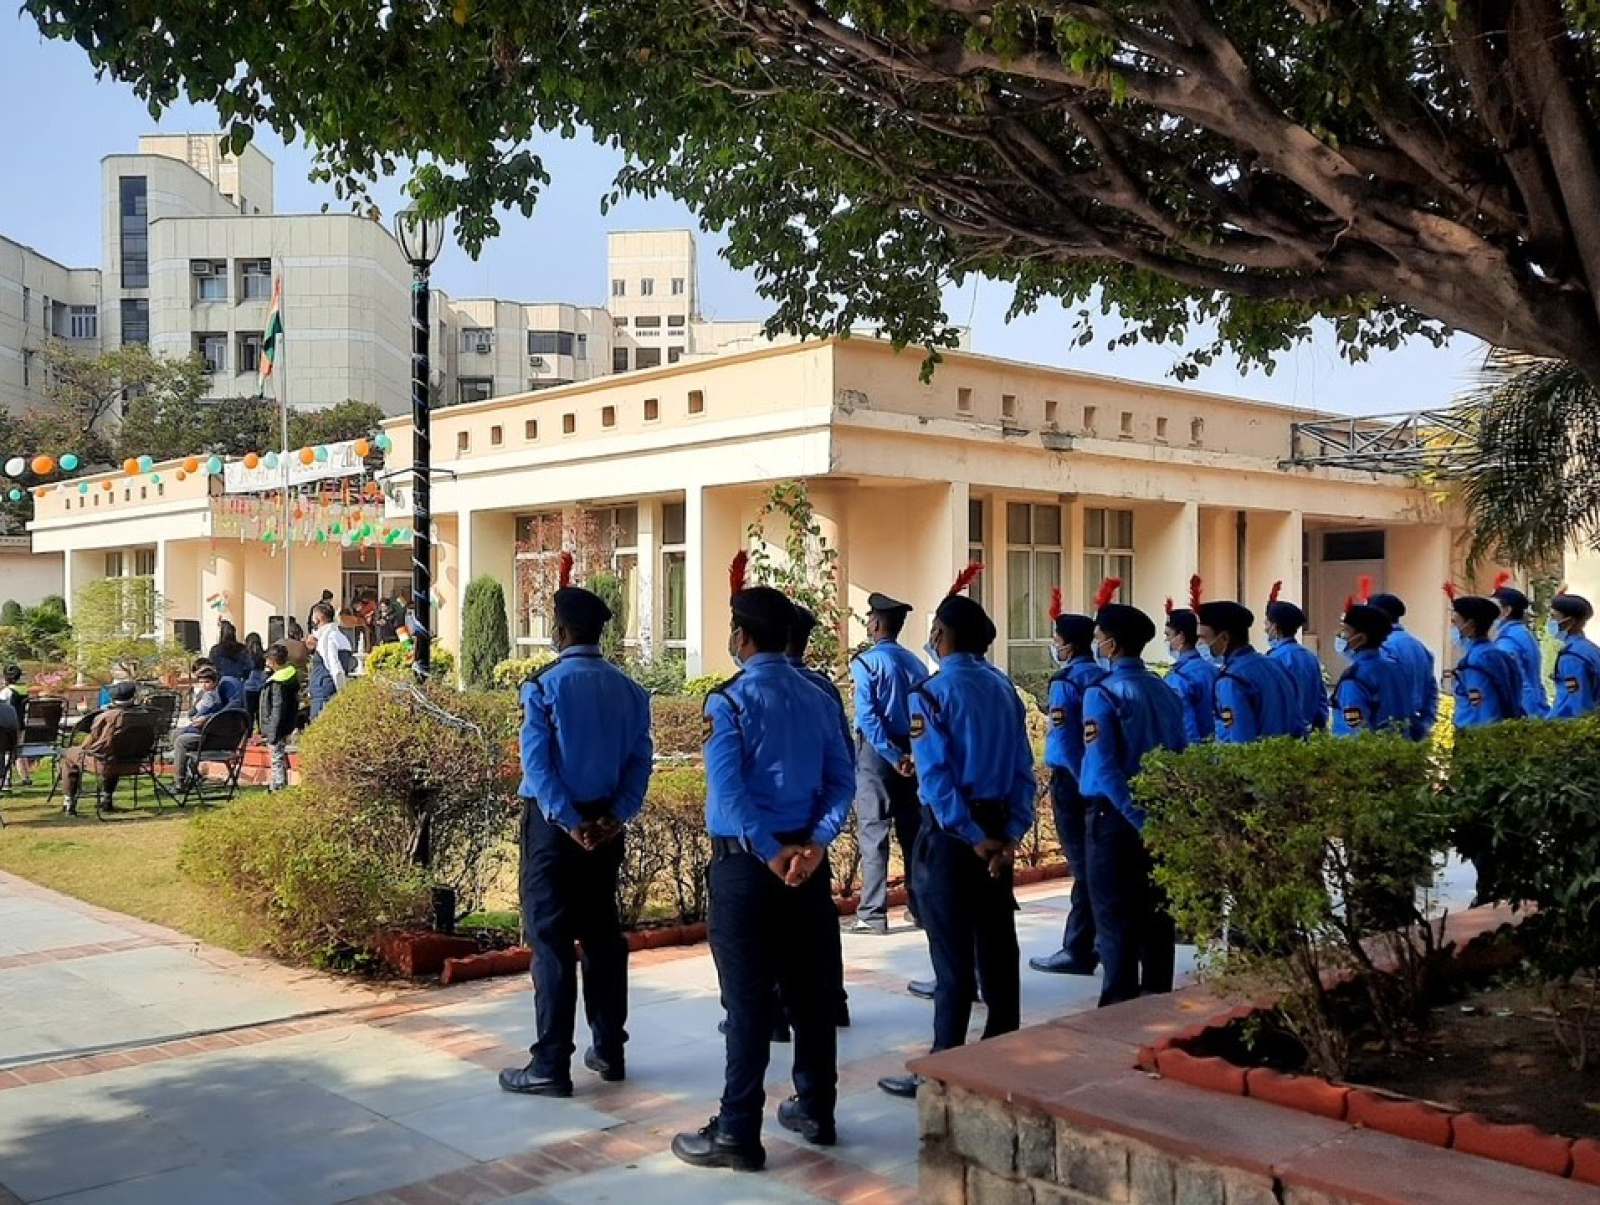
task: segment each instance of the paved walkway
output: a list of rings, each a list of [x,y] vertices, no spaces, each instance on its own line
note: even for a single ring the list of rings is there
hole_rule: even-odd
[[[497,1068],[526,1061],[532,1001],[525,978],[438,989],[374,989],[215,950],[175,932],[87,905],[0,873],[0,1205],[47,1201],[55,1205],[326,1205],[354,1200],[370,1205],[539,1205],[546,1202],[843,1203],[879,1205],[915,1201],[917,1139],[914,1107],[881,1094],[874,1082],[927,1046],[932,1006],[903,992],[905,980],[929,974],[924,939],[909,927],[886,938],[845,935],[853,1027],[840,1032],[840,1145],[826,1153],[791,1140],[770,1115],[786,1088],[787,1047],[777,1047],[769,1080],[768,1171],[759,1177],[688,1169],[667,1152],[672,1133],[701,1125],[716,1108],[722,1061],[715,976],[705,947],[637,953],[633,961],[628,1082],[606,1086],[578,1068],[576,1096],[566,1102],[508,1096],[494,1082]],[[1097,981],[1024,973],[1025,1024],[1093,1005]],[[1054,883],[1023,891],[1019,930],[1025,954],[1047,951],[1059,940],[1066,886]]]

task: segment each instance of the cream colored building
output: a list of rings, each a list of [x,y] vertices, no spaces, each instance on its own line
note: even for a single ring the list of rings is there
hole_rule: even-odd
[[[42,401],[44,373],[41,353],[51,339],[68,340],[73,347],[97,352],[100,347],[100,271],[72,268],[19,243],[0,236],[0,409],[16,413]]]
[[[1154,614],[1199,571],[1210,597],[1240,597],[1259,612],[1275,579],[1312,615],[1310,642],[1337,668],[1331,645],[1339,607],[1362,573],[1411,601],[1410,627],[1438,653],[1448,636],[1443,580],[1462,581],[1459,516],[1401,476],[1333,469],[1285,469],[1297,421],[1315,416],[1259,403],[952,352],[924,384],[920,353],[860,339],[775,347],[452,407],[433,416],[439,639],[455,647],[465,583],[483,573],[500,579],[513,608],[513,639],[529,650],[543,642],[542,600],[526,597],[518,564],[539,556],[539,537],[586,513],[627,586],[627,638],[643,653],[681,652],[691,673],[728,670],[726,566],[774,482],[806,481],[851,611],[850,640],[859,639],[866,594],[880,589],[914,602],[913,643],[921,643],[931,609],[969,559],[987,565],[976,589],[1000,629],[995,660],[1018,671],[1045,666],[1050,588],[1060,585],[1070,607],[1085,607],[1104,574],[1125,579],[1123,596]],[[112,490],[56,491],[37,502],[36,546],[65,553],[69,588],[107,572],[152,572],[180,618],[200,620],[209,636],[220,616],[262,633],[282,607],[282,553],[258,540],[221,539],[228,500],[211,496],[204,478],[176,481],[161,486],[111,477]],[[297,542],[290,612],[302,616],[324,587],[346,597],[360,584],[402,585],[408,573],[404,546],[363,552]],[[410,492],[402,475],[381,522],[405,526]],[[409,464],[409,426],[395,421],[390,465]],[[226,594],[225,611],[206,603]]]

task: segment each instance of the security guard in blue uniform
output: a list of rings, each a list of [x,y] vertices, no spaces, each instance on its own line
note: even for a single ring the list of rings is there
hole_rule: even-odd
[[[1427,738],[1436,722],[1438,709],[1439,683],[1432,651],[1400,623],[1407,612],[1405,602],[1393,593],[1374,593],[1367,600],[1368,604],[1379,608],[1389,617],[1392,626],[1390,634],[1383,646],[1383,653],[1398,663],[1406,675],[1410,691],[1412,715],[1410,730],[1412,738],[1419,741]]]
[[[1510,573],[1501,573],[1491,596],[1499,605],[1499,624],[1494,642],[1513,656],[1520,671],[1523,714],[1532,717],[1544,717],[1549,707],[1543,684],[1543,665],[1541,649],[1526,617],[1530,601],[1524,592],[1510,585]]]
[[[1089,897],[1085,803],[1077,784],[1083,758],[1083,697],[1087,689],[1102,680],[1107,672],[1096,663],[1093,647],[1094,620],[1082,614],[1057,614],[1053,616],[1052,654],[1059,668],[1049,683],[1045,762],[1050,772],[1050,796],[1056,830],[1074,877],[1071,900],[1060,950],[1045,957],[1030,958],[1029,966],[1038,972],[1092,976],[1098,965],[1092,907]]]
[[[1550,712],[1551,718],[1574,718],[1600,709],[1600,649],[1585,633],[1586,624],[1593,616],[1593,606],[1583,597],[1563,592],[1556,595],[1551,603],[1551,615],[1548,621],[1549,634],[1559,645],[1553,676],[1554,703]]]
[[[1174,926],[1152,877],[1150,858],[1141,837],[1146,813],[1134,802],[1129,785],[1146,753],[1158,748],[1180,751],[1188,745],[1179,699],[1142,663],[1142,652],[1155,635],[1154,621],[1137,608],[1107,602],[1098,609],[1095,622],[1096,657],[1111,664],[1107,677],[1087,690],[1084,701],[1084,757],[1079,785],[1089,808],[1088,847],[1089,881],[1099,952],[1105,970],[1099,1004],[1105,1006],[1173,988],[1176,938]]]
[[[1455,666],[1453,691],[1455,702],[1453,720],[1455,728],[1466,729],[1506,719],[1520,718],[1526,715],[1520,667],[1511,652],[1491,640],[1491,633],[1501,608],[1492,598],[1463,595],[1452,597],[1452,638],[1462,653]]]
[[[1367,604],[1353,603],[1347,606],[1336,641],[1336,649],[1351,662],[1335,687],[1333,701],[1333,733],[1340,735],[1352,735],[1364,732],[1394,730],[1412,736],[1412,689],[1400,664],[1384,655],[1382,649],[1393,627],[1385,611]]]
[[[854,789],[850,767],[831,702],[787,661],[786,650],[794,616],[790,601],[771,587],[743,588],[743,553],[735,562],[730,653],[743,670],[711,693],[705,703],[704,756],[707,779],[707,823],[714,851],[710,875],[710,940],[727,1014],[725,1086],[718,1115],[697,1132],[677,1134],[671,1146],[675,1156],[695,1166],[759,1170],[766,1162],[760,1135],[777,983],[794,1030],[794,1096],[779,1106],[779,1122],[818,1146],[834,1144],[837,1076],[833,1009],[840,940],[826,850],[845,822]]]
[[[1321,731],[1327,728],[1329,705],[1328,690],[1321,663],[1317,655],[1300,643],[1298,638],[1307,621],[1304,611],[1296,604],[1279,598],[1282,582],[1274,582],[1265,611],[1264,629],[1269,647],[1266,656],[1285,670],[1293,685],[1298,718],[1306,731]]]
[[[1016,845],[1032,826],[1037,785],[1023,706],[1007,675],[983,660],[997,632],[981,605],[965,594],[951,593],[938,605],[929,642],[940,671],[915,689],[911,703],[913,741],[924,810],[912,867],[935,974],[933,1051],[964,1044],[979,976],[988,1008],[984,1039],[1015,1031],[1020,1025],[1020,975],[1012,868]],[[893,1096],[915,1096],[918,1077],[904,1075],[881,1078],[878,1085]]]
[[[1166,610],[1165,637],[1172,660],[1171,668],[1164,680],[1167,686],[1176,691],[1182,703],[1185,731],[1188,741],[1192,743],[1212,738],[1215,730],[1215,686],[1218,670],[1209,648],[1200,645],[1197,636],[1198,624],[1197,609],[1201,604],[1201,577],[1197,574],[1190,578],[1190,607],[1174,609],[1169,598]]]
[[[560,655],[522,685],[521,751],[524,810],[521,844],[520,894],[524,929],[532,945],[537,1037],[527,1067],[502,1071],[498,1081],[506,1091],[545,1096],[569,1097],[579,970],[574,943],[581,948],[584,1005],[594,1042],[583,1057],[584,1066],[608,1082],[623,1080],[627,1008],[627,946],[618,915],[617,888],[624,847],[623,828],[643,806],[653,763],[648,694],[600,654],[601,629],[613,616],[604,601],[590,591],[564,584],[571,559],[563,559],[563,585],[554,595],[554,640]]]
[[[1198,612],[1198,640],[1221,664],[1215,688],[1215,735],[1222,743],[1243,743],[1276,736],[1304,736],[1307,731],[1296,703],[1293,684],[1285,670],[1256,651],[1250,644],[1250,629],[1254,622],[1253,612],[1235,601],[1204,602]]]
[[[912,606],[875,591],[868,598],[867,634],[871,643],[850,661],[857,732],[855,804],[863,886],[852,932],[883,934],[888,930],[888,880],[891,833],[899,846],[904,865],[909,868],[917,836],[920,811],[916,773],[910,746],[910,695],[929,676],[920,659],[897,642]],[[907,874],[907,908],[915,919],[919,914],[916,888]]]

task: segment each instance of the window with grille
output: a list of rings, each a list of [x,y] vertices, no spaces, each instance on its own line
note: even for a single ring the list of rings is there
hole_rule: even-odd
[[[1013,672],[1046,669],[1049,662],[1048,644],[1051,630],[1048,608],[1052,589],[1060,585],[1062,573],[1062,526],[1060,505],[1010,502],[1006,507],[1007,599],[1009,654],[1008,666]]]
[[[1119,597],[1124,600],[1132,598],[1134,586],[1133,514],[1131,510],[1089,508],[1084,511],[1084,606],[1086,613],[1092,608],[1094,596],[1105,577],[1117,577],[1122,583]]]

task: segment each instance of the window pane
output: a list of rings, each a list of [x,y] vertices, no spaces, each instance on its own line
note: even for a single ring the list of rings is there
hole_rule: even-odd
[[[1064,585],[1062,578],[1062,555],[1058,552],[1039,552],[1034,554],[1035,558],[1036,593],[1041,603],[1041,614],[1035,616],[1031,630],[1034,635],[1041,637],[1049,637],[1049,623],[1047,609],[1051,590]]]
[[[1039,643],[1025,643],[1011,642],[1007,649],[1007,663],[1006,668],[1010,674],[1049,673],[1055,668],[1047,645]]]
[[[1130,549],[1134,546],[1133,539],[1134,513],[1130,510],[1116,510],[1109,512],[1112,522],[1111,538],[1107,546],[1122,549]]]
[[[636,554],[627,554],[616,557],[616,572],[621,582],[625,624],[624,629],[624,640],[637,641],[639,633],[639,573],[638,558]]]
[[[1057,546],[1061,545],[1061,512],[1059,506],[1039,505],[1033,507],[1033,541],[1036,545]]]
[[[1030,543],[1030,517],[1028,504],[1007,503],[1007,543],[1014,545],[1026,545]]]
[[[613,547],[635,547],[638,542],[638,505],[631,505],[614,508],[605,520],[610,529],[609,533],[614,542]]]
[[[642,369],[658,367],[661,363],[661,348],[638,348],[636,356],[636,367]]]
[[[1105,557],[1097,553],[1091,553],[1084,556],[1084,584],[1083,607],[1086,614],[1093,614],[1093,598],[1105,576]]]
[[[1120,578],[1122,583],[1119,598],[1123,600],[1131,600],[1134,596],[1134,561],[1131,555],[1110,557],[1112,575]]]
[[[664,544],[682,544],[686,542],[686,512],[684,503],[666,503],[663,508],[663,532],[662,539]]]
[[[1010,636],[1014,639],[1029,637],[1032,633],[1030,614],[1033,609],[1031,571],[1031,554],[1026,551],[1013,551],[1008,553],[1008,624]]]
[[[980,604],[987,607],[986,574],[981,574],[968,586],[967,594]],[[985,552],[982,544],[973,544],[968,547],[968,563],[985,563]]]
[[[984,505],[982,499],[969,499],[968,513],[969,532],[967,537],[970,543],[982,545],[984,538],[983,530],[984,518]]]
[[[1098,508],[1091,508],[1084,511],[1084,539],[1086,547],[1097,549],[1105,547],[1105,510]]]
[[[665,572],[665,607],[664,638],[669,641],[682,641],[686,639],[686,554],[680,552],[664,553],[663,561]]]

